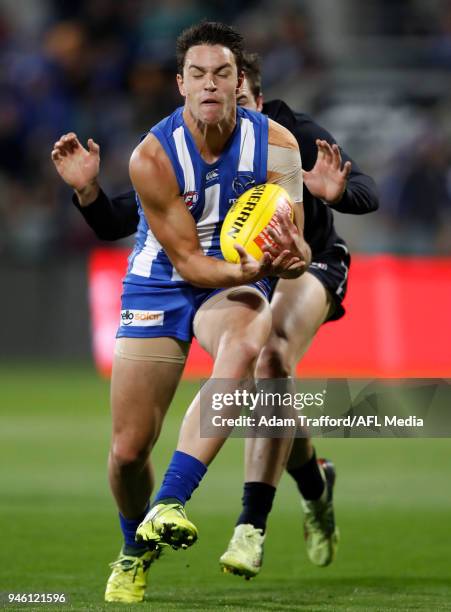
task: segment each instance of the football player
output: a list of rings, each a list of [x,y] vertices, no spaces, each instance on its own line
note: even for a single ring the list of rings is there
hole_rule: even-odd
[[[118,330],[111,385],[113,429],[109,466],[110,484],[119,509],[124,544],[107,584],[105,601],[130,602],[143,600],[149,566],[158,556],[163,544],[178,548],[193,544],[198,530],[185,516],[184,505],[201,481],[225,437],[201,438],[199,430],[199,397],[193,401],[181,430],[179,443],[150,511],[148,505],[154,479],[149,457],[181,375],[194,327],[198,341],[214,358],[213,378],[242,379],[253,375],[257,358],[271,330],[271,314],[268,302],[272,275],[295,279],[305,271],[311,253],[303,237],[302,172],[298,143],[289,131],[260,113],[236,107],[236,96],[242,83],[242,37],[224,24],[204,22],[183,32],[177,40],[178,86],[186,104],[151,129],[132,154],[129,172],[137,195],[139,222],[135,249],[130,257],[122,299],[122,322]],[[296,227],[286,218],[292,239],[276,254],[267,252],[259,263],[238,246],[239,265],[223,261],[219,244],[219,229],[231,204],[240,194],[244,176],[253,183],[276,182],[286,187],[296,208]],[[51,155],[62,178],[75,189],[81,206],[87,204],[96,190],[96,176],[81,181],[97,150],[92,140],[88,152],[82,150],[73,134],[58,141]],[[196,317],[202,318],[202,325],[196,325]]]

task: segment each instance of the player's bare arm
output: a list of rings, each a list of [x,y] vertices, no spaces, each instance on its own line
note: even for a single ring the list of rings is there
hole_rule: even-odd
[[[307,268],[311,260],[311,251],[303,236],[304,221],[302,163],[298,144],[294,136],[286,128],[269,119],[268,149],[268,181],[276,183],[284,187],[288,192],[294,204],[294,224],[288,215],[280,215],[280,231],[270,230],[270,234],[277,245],[277,249],[267,249],[273,257],[282,250],[287,250],[301,260],[287,270],[279,275],[284,278],[294,278],[300,276]]]
[[[130,162],[130,174],[132,182],[139,196],[148,222],[155,236],[164,249],[175,268],[186,281],[194,285],[207,288],[231,287],[256,281],[273,272],[271,265],[271,257],[268,253],[259,263],[241,249],[237,249],[240,256],[240,265],[232,264],[225,261],[204,255],[198,238],[195,221],[189,212],[179,192],[179,188],[171,165],[167,156],[157,139],[153,135],[149,135],[133,152]]]
[[[54,145],[51,156],[57,171],[61,177],[75,192],[81,207],[87,206],[96,200],[100,191],[100,187],[97,180],[99,174],[100,156],[100,147],[91,137],[88,141],[88,150],[83,146],[75,133],[71,132],[62,136]]]
[[[304,181],[311,194],[330,204],[335,204],[340,201],[346,189],[348,178],[352,168],[350,160],[342,164],[340,149],[337,144],[330,145],[326,140],[317,139],[316,143],[318,150],[317,160],[313,168],[309,171],[304,171],[303,174]]]

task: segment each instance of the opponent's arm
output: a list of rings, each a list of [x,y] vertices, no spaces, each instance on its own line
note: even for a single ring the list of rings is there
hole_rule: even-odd
[[[304,159],[316,161],[304,164],[312,169],[304,172],[304,184],[313,196],[321,199],[333,209],[343,213],[356,214],[365,214],[377,210],[379,205],[377,190],[374,180],[363,172],[344,150],[339,147],[330,133],[311,120],[301,122],[298,115],[296,132],[301,141]]]
[[[352,214],[366,214],[375,211],[379,208],[379,198],[375,181],[369,176],[360,171],[353,161],[349,160],[352,165],[346,188],[338,201],[330,204],[331,207],[338,212]],[[342,150],[342,157],[346,159],[344,152]]]
[[[110,198],[100,189],[98,196],[93,202],[86,206],[81,206],[75,193],[72,198],[72,202],[82,215],[87,223],[95,233],[100,240],[113,241],[127,237],[136,233],[139,220],[138,210],[134,191],[132,191]]]
[[[374,180],[368,175],[363,173],[357,165],[347,154],[343,149],[336,148],[333,156],[337,161],[339,152],[341,159],[340,163],[333,162],[334,167],[345,173],[340,177],[334,176],[333,183],[338,178],[339,185],[334,187],[335,193],[325,193],[322,187],[318,189],[317,179],[323,180],[318,171],[315,178],[311,173],[319,157],[317,141],[325,141],[332,147],[337,143],[330,133],[303,113],[294,113],[286,103],[280,100],[275,100],[265,103],[263,110],[268,116],[284,126],[295,135],[302,152],[302,159],[304,171],[304,182],[309,192],[315,197],[320,198],[333,209],[343,213],[358,214],[365,214],[377,210],[378,206],[378,195]],[[328,172],[333,168],[328,167]]]
[[[240,256],[240,264],[232,264],[216,258],[204,255],[199,241],[195,222],[180,194],[178,185],[169,159],[158,141],[153,135],[148,135],[133,152],[130,162],[130,176],[141,203],[150,227],[176,269],[185,280],[194,285],[207,288],[230,287],[255,281],[271,273],[271,257],[267,253],[260,263],[248,256],[243,249],[237,249]]]
[[[84,148],[78,139],[76,134],[72,132],[62,136],[54,145],[51,156],[55,166],[62,179],[75,191],[72,199],[73,203],[99,238],[103,240],[115,240],[126,237],[135,233],[139,219],[134,192],[131,191],[111,199],[104,193],[98,182],[100,159],[100,148],[92,139],[88,139],[88,149]]]

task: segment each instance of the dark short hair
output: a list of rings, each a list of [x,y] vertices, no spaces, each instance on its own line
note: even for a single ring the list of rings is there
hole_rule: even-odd
[[[260,63],[260,56],[256,53],[252,53],[244,52],[243,57],[243,63],[242,68],[249,83],[250,89],[255,99],[262,94],[261,72]]]
[[[220,45],[229,49],[234,55],[238,71],[241,72],[243,60],[243,37],[231,27],[225,24],[218,22],[210,22],[205,20],[197,24],[192,26],[184,30],[177,39],[176,46],[177,71],[182,74],[185,61],[185,57],[187,52],[191,47],[199,45]]]

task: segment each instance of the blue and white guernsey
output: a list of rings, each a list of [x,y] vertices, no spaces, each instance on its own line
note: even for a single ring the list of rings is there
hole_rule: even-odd
[[[191,134],[183,121],[183,107],[179,109],[149,130],[159,141],[171,161],[182,196],[196,223],[200,243],[205,255],[223,258],[220,247],[220,233],[223,221],[233,202],[246,190],[254,185],[266,182],[268,149],[268,120],[265,115],[238,107],[237,112],[237,124],[220,158],[212,164],[206,163],[200,155]],[[196,309],[213,291],[194,288],[182,279],[149,227],[140,202],[137,198],[140,219],[135,247],[129,258],[128,270],[124,282],[122,321],[117,336],[146,336],[171,335],[184,340],[190,338],[187,328],[178,324],[176,319],[181,317],[182,306],[177,289],[187,298],[187,289],[191,288],[189,303]],[[171,315],[168,311],[174,304],[175,311]],[[168,328],[168,319],[173,320]],[[184,311],[189,310],[187,302]]]
[[[180,193],[196,222],[200,242],[205,254],[222,258],[219,241],[221,225],[233,201],[244,191],[253,185],[266,182],[267,170],[268,136],[268,119],[262,114],[239,108],[237,125],[220,159],[212,164],[206,163],[197,150],[193,139],[183,120],[183,107],[179,109],[152,128],[151,132],[160,142],[171,162],[180,188]],[[150,278],[175,282],[182,280],[149,227],[140,203],[137,197],[140,219],[136,244],[130,257],[126,281],[143,284]]]

